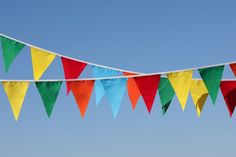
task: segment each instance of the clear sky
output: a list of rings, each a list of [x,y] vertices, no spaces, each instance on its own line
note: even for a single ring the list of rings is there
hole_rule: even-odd
[[[188,0],[145,0],[141,1],[137,0],[104,0],[46,1],[25,1],[1,0],[0,7],[0,32],[5,34],[33,44],[68,56],[106,65],[141,72],[157,72],[181,69],[213,64],[236,60],[236,0],[200,0],[196,1]],[[165,117],[161,116],[160,99],[156,98],[151,114],[149,116],[142,98],[138,103],[136,109],[133,113],[126,91],[117,119],[113,119],[111,109],[105,97],[99,106],[95,106],[95,99],[93,94],[84,119],[80,118],[80,113],[72,95],[66,96],[65,83],[62,87],[51,118],[49,120],[44,109],[42,101],[35,86],[31,83],[18,122],[15,122],[6,96],[2,88],[0,88],[0,156],[8,157],[13,156],[21,157],[30,156],[38,157],[53,156],[61,157],[68,156],[81,156],[85,157],[96,156],[109,156],[118,157],[123,156],[148,157],[165,156],[177,156],[188,157],[211,156],[218,157],[234,155],[234,151],[236,143],[236,115],[230,118],[220,91],[215,106],[213,106],[209,97],[200,118],[198,118],[190,96],[184,113],[175,97]],[[25,48],[12,65],[8,74],[4,74],[3,70],[2,57],[0,57],[0,77],[12,79],[33,79],[29,49]],[[43,77],[45,79],[63,78],[63,69],[58,57],[48,69]],[[227,66],[224,73],[224,78],[234,78]],[[87,67],[84,77],[90,75],[91,69]],[[199,76],[196,72],[194,76]]]

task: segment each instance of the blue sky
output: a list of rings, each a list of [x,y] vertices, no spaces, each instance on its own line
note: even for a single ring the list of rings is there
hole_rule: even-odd
[[[157,0],[133,1],[129,0],[109,1],[82,0],[72,1],[24,1],[2,0],[0,4],[0,32],[5,34],[33,44],[65,55],[97,63],[129,70],[143,72],[157,72],[189,68],[236,60],[236,30],[235,11],[236,2],[232,0],[200,0],[196,1],[182,0],[177,1],[171,0],[161,1]],[[36,88],[33,84],[29,87],[18,123],[16,123],[6,96],[2,88],[0,90],[0,155],[5,157],[16,156],[55,156],[59,157],[68,156],[130,156],[156,156],[213,156],[217,157],[234,155],[236,123],[235,115],[230,118],[220,91],[215,106],[213,106],[209,97],[200,118],[198,118],[190,96],[186,108],[183,113],[175,96],[166,116],[162,117],[159,98],[157,96],[150,116],[141,98],[134,113],[126,92],[117,119],[113,119],[111,109],[105,97],[99,106],[95,106],[95,99],[93,94],[84,119],[81,119],[79,111],[72,95],[66,96],[65,84],[63,84],[50,121],[44,110],[43,103]],[[33,79],[29,49],[26,48],[16,59],[7,75],[3,72],[3,64],[0,64],[0,78],[17,79]],[[59,57],[52,64],[42,78],[46,79],[63,78],[63,72]],[[227,66],[224,73],[224,78],[234,78]],[[91,69],[87,68],[84,77],[91,74]],[[196,72],[194,76],[199,76]]]

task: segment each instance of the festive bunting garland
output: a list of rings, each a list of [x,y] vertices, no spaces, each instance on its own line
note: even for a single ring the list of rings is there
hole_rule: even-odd
[[[15,119],[17,120],[30,82],[34,82],[43,101],[48,117],[50,117],[58,95],[59,93],[62,82],[66,82],[68,95],[71,90],[80,110],[81,116],[84,117],[93,89],[94,88],[96,95],[96,104],[99,104],[104,95],[106,95],[111,106],[114,118],[116,118],[119,111],[121,102],[126,88],[132,105],[132,109],[134,110],[138,101],[140,96],[142,96],[148,111],[150,113],[158,90],[164,116],[175,94],[179,101],[183,111],[185,108],[189,93],[191,94],[198,116],[201,114],[203,107],[208,96],[209,95],[214,105],[220,88],[230,114],[232,116],[236,103],[236,80],[222,79],[222,77],[225,65],[229,65],[235,76],[236,76],[236,61],[208,66],[187,69],[172,71],[146,74],[110,67],[81,60],[76,59],[43,49],[4,35],[0,34],[5,71],[8,72],[10,65],[25,46],[30,47],[33,68],[34,80],[0,80],[11,105]],[[40,80],[41,77],[46,70],[57,56],[61,57],[65,78],[66,79],[44,80]],[[92,66],[94,78],[78,78],[88,64]],[[198,70],[201,77],[201,79],[192,78],[194,70]]]
[[[133,74],[135,74],[136,75],[132,75],[114,76],[100,77],[73,79],[44,79],[46,80],[41,79],[40,81],[53,81],[57,80],[62,81],[67,81],[86,80],[93,80],[112,79],[136,77],[148,76],[157,75],[165,75],[169,73],[182,72],[182,71],[193,70],[203,69],[208,68],[220,66],[230,65],[231,68],[234,73],[235,77],[236,75],[236,61],[227,62],[223,63],[210,65],[197,67],[185,69],[176,70],[172,71],[159,72],[153,73],[144,73],[127,70],[103,65],[90,62],[63,55],[52,51],[41,48],[14,38],[0,33],[0,37],[3,37],[11,40],[24,45],[36,49],[34,50],[38,50],[52,54],[52,55],[67,59],[71,61],[73,61],[83,63],[96,67],[122,72]],[[39,79],[36,79],[32,80],[27,80],[25,81],[33,82],[38,80]],[[233,80],[231,79],[223,79],[226,80]],[[195,79],[201,79],[199,78],[192,78]],[[19,81],[23,81],[25,80],[21,80]]]

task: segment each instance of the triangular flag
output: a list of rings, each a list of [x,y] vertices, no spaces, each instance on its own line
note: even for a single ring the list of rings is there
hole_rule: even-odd
[[[31,47],[31,55],[33,68],[34,78],[35,80],[39,80],[40,78],[54,59],[55,59],[56,55],[43,50]]]
[[[94,84],[94,80],[87,80],[85,81],[69,81],[68,84],[69,85],[71,89],[78,106],[79,107],[82,118],[84,117],[86,111],[91,95]]]
[[[117,76],[119,74],[118,71],[113,70],[100,67],[94,66],[92,66],[93,70],[93,73],[94,77],[104,77]],[[100,80],[96,80],[95,83],[95,92],[96,104],[97,106],[100,102],[105,93],[105,92]]]
[[[175,93],[168,79],[166,78],[161,78],[160,81],[158,89],[159,93],[159,95],[162,107],[162,111],[163,115],[164,115],[169,107],[170,104],[175,94]]]
[[[231,117],[232,117],[236,104],[236,81],[222,81],[220,86],[222,94],[226,103],[230,116]]]
[[[128,77],[127,84],[127,88],[129,97],[132,105],[132,109],[134,110],[138,101],[138,100],[141,95],[137,85],[134,79],[135,78],[130,77],[129,79]],[[126,76],[129,76],[136,75],[136,74],[124,72],[123,74]]]
[[[11,64],[15,58],[21,51],[25,46],[25,45],[14,40],[12,40],[8,38],[1,36],[0,38],[1,40],[2,50],[4,62],[5,68],[5,72],[8,72],[9,68]]]
[[[122,78],[120,79],[107,79],[101,80],[101,82],[103,86],[107,97],[112,109],[112,111],[114,118],[116,118],[118,113],[120,109],[121,102],[125,91],[126,83],[127,79],[126,78]]]
[[[151,76],[146,76],[138,77],[134,77],[135,80],[138,86],[140,92],[146,105],[148,111],[150,114],[153,104],[156,94],[158,87],[158,86],[160,79],[160,75],[153,75]]]
[[[79,78],[80,75],[86,66],[88,64],[81,62],[70,59],[62,57],[61,58],[61,59],[63,66],[64,71],[65,79],[75,79]],[[70,87],[68,86],[68,82],[66,82],[67,88],[67,95],[68,95],[70,91]]]
[[[200,69],[198,70],[204,82],[210,96],[212,100],[213,104],[215,104],[218,92],[220,85],[221,80],[224,68],[224,65],[220,66],[213,67]]]
[[[230,67],[232,71],[233,72],[235,77],[236,77],[236,63],[232,63],[234,64],[230,64]]]
[[[17,121],[19,116],[24,99],[29,85],[29,82],[15,82],[6,81],[2,82],[4,89],[4,90],[9,100],[14,116],[15,120]]]
[[[45,109],[49,118],[50,118],[51,114],[57,98],[59,93],[62,82],[63,81],[55,81],[51,82],[35,82],[37,88],[43,101]]]
[[[192,79],[193,71],[194,70],[188,70],[186,71],[178,72],[168,73],[167,75],[170,82],[177,96],[181,106],[182,110],[184,110],[186,106],[187,98],[188,100],[188,95],[190,88]]]
[[[204,105],[208,96],[208,92],[206,87],[205,86],[204,82],[201,80],[192,80],[190,91],[190,93],[192,97],[194,104],[195,105],[198,117],[200,117],[200,115],[202,111]]]

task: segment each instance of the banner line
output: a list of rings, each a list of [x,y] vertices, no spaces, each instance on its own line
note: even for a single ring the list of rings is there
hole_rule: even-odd
[[[101,80],[116,79],[129,78],[140,77],[142,76],[137,75],[139,76],[136,76],[132,75],[134,76],[128,76],[114,77],[108,78],[110,77],[98,78],[93,78],[77,79],[52,79],[36,80],[12,80],[4,79],[0,79],[0,82],[56,82],[60,81],[64,82],[71,81],[92,81]],[[221,81],[236,81],[236,77],[235,79],[221,79]],[[200,78],[192,78],[192,80],[203,80]],[[165,78],[167,77],[163,77],[161,78]]]
[[[19,81],[38,82],[63,81],[75,81],[92,80],[96,80],[113,79],[125,78],[138,77],[146,76],[159,75],[165,75],[169,73],[182,72],[182,71],[195,70],[206,68],[214,67],[219,66],[227,65],[231,64],[236,63],[236,61],[227,62],[223,63],[210,65],[197,67],[185,69],[170,71],[163,72],[151,73],[146,74],[138,72],[130,71],[122,69],[116,68],[111,67],[94,63],[78,59],[70,57],[44,49],[33,45],[19,40],[0,33],[0,37],[1,36],[14,40],[27,46],[30,47],[36,48],[42,50],[60,57],[62,57],[77,61],[86,63],[86,64],[90,65],[104,68],[118,71],[123,72],[134,73],[139,75],[123,76],[118,76],[106,77],[94,78],[68,79],[56,79],[38,80],[4,80],[6,79],[0,80],[1,81]],[[233,80],[231,79],[223,79],[226,80]],[[197,80],[198,80],[198,78],[194,78]]]

